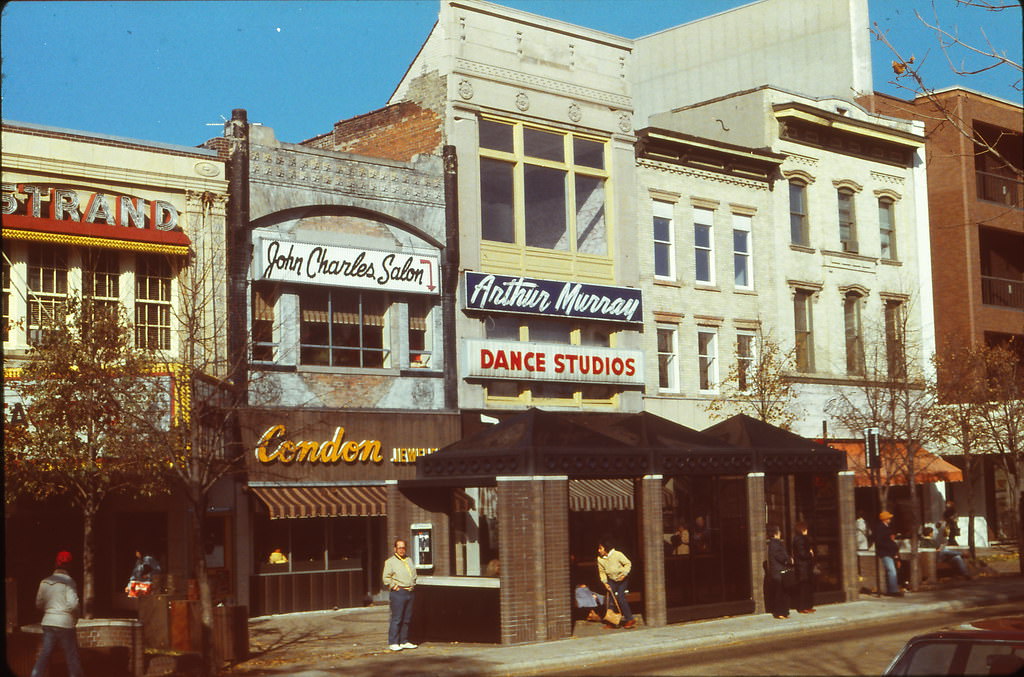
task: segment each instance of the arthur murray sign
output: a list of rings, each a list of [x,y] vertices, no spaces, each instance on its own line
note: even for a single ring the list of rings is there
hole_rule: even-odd
[[[637,323],[643,322],[641,289],[498,275],[467,271],[465,275],[467,307],[475,310],[536,314],[557,317],[567,317]]]
[[[261,235],[257,242],[256,271],[258,279],[383,290],[430,294],[439,294],[440,288],[438,255],[368,250],[283,240]]]

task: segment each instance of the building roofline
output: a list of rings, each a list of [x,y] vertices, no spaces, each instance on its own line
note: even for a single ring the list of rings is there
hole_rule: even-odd
[[[165,143],[70,129],[4,119],[0,119],[0,128],[13,131],[20,129],[36,132],[41,132],[52,136],[63,135],[78,137],[83,141],[98,140],[118,143],[139,148],[144,150],[169,151],[181,154],[191,154],[219,159],[217,151],[195,146],[186,146]]]

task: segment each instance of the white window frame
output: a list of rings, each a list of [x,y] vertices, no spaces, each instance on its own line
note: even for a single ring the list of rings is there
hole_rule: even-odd
[[[655,278],[659,279],[676,280],[676,272],[674,235],[674,221],[673,217],[674,207],[673,203],[657,200],[653,202],[652,231]],[[659,274],[657,270],[658,266],[658,251],[666,251],[668,270],[666,274]],[[667,221],[667,240],[658,240],[657,223],[659,219]]]
[[[806,181],[795,179],[789,179],[790,242],[799,246],[810,246],[809,220],[808,209],[808,185]],[[794,188],[798,189],[798,193],[802,203],[799,210],[794,209]],[[794,219],[798,219],[799,239],[794,239]]]
[[[679,365],[678,335],[679,331],[677,325],[665,323],[658,323],[656,327],[657,370],[659,392],[676,393],[680,391]],[[667,350],[663,350],[661,338],[664,332],[669,334]],[[666,383],[662,384],[664,375]]]
[[[698,389],[702,392],[717,392],[719,386],[718,327],[699,326],[697,332],[698,372]],[[711,338],[705,346],[703,340],[706,335]]]
[[[856,291],[848,291],[843,298],[843,310],[846,364],[846,374],[852,376],[864,376],[866,367],[865,362],[865,348],[863,319],[862,315],[864,300],[864,295]]]
[[[837,216],[839,227],[840,250],[844,252],[858,253],[860,248],[858,238],[856,202],[857,191],[847,186],[841,186],[836,189],[837,203]],[[848,212],[845,216],[843,206],[845,196],[849,207]],[[843,236],[844,229],[848,232],[848,237]]]
[[[734,281],[736,289],[752,290],[754,286],[753,244],[752,221],[752,215],[732,213],[733,239]],[[738,233],[744,233],[746,251],[739,250],[736,246],[736,238]],[[735,280],[740,276],[741,264],[747,279],[747,284],[740,284]]]
[[[898,260],[898,251],[896,239],[896,202],[893,198],[883,195],[878,198],[879,232],[879,253],[881,260],[894,261]]]
[[[756,368],[758,363],[757,336],[755,331],[747,329],[739,329],[736,334],[737,387],[740,392],[750,392],[750,376]],[[747,344],[750,353],[745,355],[742,349],[743,339],[748,339]]]
[[[694,279],[698,284],[715,285],[715,253],[714,210],[701,207],[693,207],[694,239]],[[699,261],[702,254],[707,257],[708,279],[700,279],[699,274]],[[707,247],[698,244],[697,236],[698,230],[702,227],[707,227],[708,239]]]
[[[813,373],[815,369],[813,306],[814,292],[808,289],[796,288],[793,292],[794,322],[794,353],[796,370],[802,373]],[[803,354],[801,354],[801,346],[803,346]]]

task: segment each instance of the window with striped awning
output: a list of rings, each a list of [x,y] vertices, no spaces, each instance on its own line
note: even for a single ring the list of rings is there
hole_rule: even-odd
[[[250,490],[266,505],[271,519],[358,516],[382,516],[387,514],[386,505],[386,487],[378,485],[340,486],[314,486],[296,485],[294,486],[249,486]]]

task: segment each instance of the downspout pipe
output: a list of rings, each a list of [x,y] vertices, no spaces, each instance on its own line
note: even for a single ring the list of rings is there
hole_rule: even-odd
[[[442,266],[442,292],[441,296],[442,324],[442,340],[444,348],[444,365],[443,392],[444,408],[451,411],[458,410],[458,359],[456,321],[457,323],[457,308],[456,304],[460,265],[459,246],[458,173],[458,162],[456,148],[452,145],[444,145],[442,151],[444,176],[443,180],[445,204],[445,248]]]

